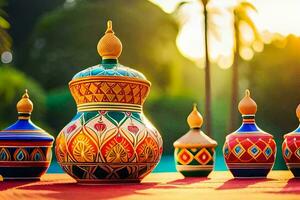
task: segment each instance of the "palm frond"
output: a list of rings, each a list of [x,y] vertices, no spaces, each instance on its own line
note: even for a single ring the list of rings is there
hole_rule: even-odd
[[[240,2],[240,6],[244,8],[245,10],[249,10],[250,9],[256,12],[258,12],[256,7],[252,4],[250,2],[242,1],[244,2]]]

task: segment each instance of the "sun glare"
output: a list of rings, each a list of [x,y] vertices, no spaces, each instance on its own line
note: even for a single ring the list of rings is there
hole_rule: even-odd
[[[253,20],[259,32],[264,43],[270,43],[275,33],[285,36],[291,34],[300,35],[300,26],[298,26],[300,19],[300,14],[299,10],[300,6],[300,0],[247,0],[256,7],[258,12],[250,12],[249,15]],[[232,26],[233,17],[232,18],[230,9],[236,4],[237,0],[210,0],[209,8],[211,12],[209,16],[209,48],[210,58],[219,64],[223,68],[228,68],[232,63],[232,50],[234,46],[234,40]],[[176,41],[178,47],[181,53],[188,58],[196,61],[204,57],[204,42],[202,5],[201,5],[199,0],[193,0],[182,6],[179,11],[178,20],[181,24],[181,28]],[[240,53],[242,58],[249,61],[254,55],[254,51],[259,52],[263,50],[263,42],[254,42],[254,35],[250,28],[242,24],[242,38],[247,47],[242,48]],[[161,7],[165,12],[170,13],[174,11],[181,0],[152,0],[150,1]],[[213,12],[218,9],[221,12]]]

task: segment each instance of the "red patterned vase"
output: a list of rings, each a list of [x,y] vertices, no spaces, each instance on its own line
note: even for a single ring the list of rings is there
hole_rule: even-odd
[[[180,173],[186,177],[204,177],[208,176],[213,169],[214,163],[214,159],[215,147],[217,146],[217,142],[210,138],[204,133],[200,130],[203,123],[203,119],[201,115],[198,111],[195,104],[193,110],[190,114],[187,119],[187,121],[190,127],[190,131],[188,132],[176,141],[174,143],[175,150],[174,154],[175,158],[176,168]]]
[[[50,165],[52,156],[52,147],[54,138],[42,129],[34,124],[30,119],[33,108],[33,104],[29,98],[27,89],[21,100],[17,103],[18,119],[15,123],[0,132],[0,174],[4,180],[39,180],[42,175],[45,174]]]
[[[255,120],[255,114],[257,110],[257,105],[250,96],[250,91],[246,89],[246,94],[244,98],[240,101],[239,106],[239,110],[243,118],[243,122],[240,128],[227,136],[223,149],[224,156],[227,166],[235,178],[236,177],[266,177],[267,175],[274,165],[276,153],[276,144],[274,140],[272,135],[263,131],[256,125]]]
[[[63,170],[79,182],[84,183],[107,183],[130,182],[139,182],[148,174],[153,170],[160,160],[162,152],[162,139],[159,133],[143,114],[142,106],[150,90],[150,82],[146,79],[144,75],[137,71],[119,64],[117,59],[121,53],[122,49],[122,45],[120,41],[113,33],[111,21],[109,21],[106,32],[99,42],[97,48],[99,53],[102,57],[102,63],[86,69],[76,74],[73,78],[69,85],[71,93],[77,104],[77,113],[70,123],[61,131],[57,138],[55,151],[57,159]]]
[[[284,141],[282,145],[282,150],[283,156],[285,160],[287,166],[291,171],[295,177],[299,178],[300,176],[300,124],[297,129],[294,131],[285,135],[284,137]],[[300,104],[299,104],[296,110],[296,114],[300,122]]]

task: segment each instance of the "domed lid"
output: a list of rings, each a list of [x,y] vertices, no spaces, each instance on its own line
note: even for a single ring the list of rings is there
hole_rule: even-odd
[[[247,90],[245,90],[245,95],[243,99],[239,102],[238,108],[241,114],[242,114],[243,122],[240,128],[232,134],[247,134],[249,133],[254,134],[259,134],[269,136],[273,136],[265,132],[258,127],[255,122],[255,115],[257,111],[257,105],[255,101],[251,98],[250,92],[247,88]]]
[[[217,142],[209,137],[204,133],[200,129],[203,123],[203,119],[200,113],[198,112],[196,104],[195,103],[192,111],[187,118],[187,121],[190,127],[190,131],[189,131],[184,135],[176,141],[173,144],[175,148],[189,148],[208,147],[213,147],[217,146]]]
[[[26,89],[25,92],[20,101],[17,103],[18,119],[16,122],[7,128],[1,131],[0,132],[0,144],[2,140],[3,141],[32,141],[37,142],[35,141],[48,142],[53,142],[54,138],[39,127],[34,124],[30,119],[31,113],[33,110],[33,104],[29,97],[28,92]]]
[[[145,76],[141,73],[133,69],[124,66],[118,63],[118,59],[121,54],[122,50],[122,44],[118,37],[115,34],[112,28],[112,21],[109,20],[107,23],[107,29],[103,37],[99,41],[97,46],[97,50],[99,54],[102,58],[102,62],[99,64],[91,67],[79,72],[74,76],[72,80],[93,76],[118,76],[135,78],[139,79],[146,80]]]

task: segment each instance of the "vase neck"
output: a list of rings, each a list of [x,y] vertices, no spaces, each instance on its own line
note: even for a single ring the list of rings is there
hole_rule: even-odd
[[[111,69],[117,66],[118,64],[118,60],[116,59],[103,59],[101,62],[102,66],[106,69]]]
[[[21,120],[30,120],[31,114],[32,113],[20,113],[19,111],[18,115],[18,119]]]
[[[255,124],[255,115],[242,115],[243,122],[242,120],[243,124]]]

